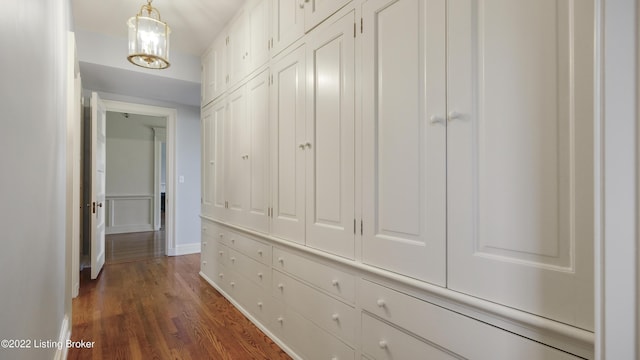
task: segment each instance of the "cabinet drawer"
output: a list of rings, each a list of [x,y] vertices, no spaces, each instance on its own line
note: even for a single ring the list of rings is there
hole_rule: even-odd
[[[242,253],[250,257],[267,265],[270,265],[272,254],[272,248],[271,246],[234,232],[229,232],[227,235],[228,241],[228,245]]]
[[[229,254],[228,265],[231,270],[246,277],[246,278],[263,287],[266,292],[270,292],[271,278],[271,270],[268,266],[250,258],[247,256],[239,252],[229,248]]]
[[[299,278],[327,292],[338,296],[350,303],[355,303],[355,285],[356,281],[354,276],[345,272],[291,253],[274,247],[273,252],[273,265],[275,268]]]
[[[268,291],[261,288],[250,281],[240,276],[235,272],[229,270],[229,275],[227,278],[227,293],[247,311],[264,323],[273,318],[274,314],[271,304],[273,303],[272,298]]]
[[[207,251],[210,255],[206,259],[219,264],[227,265],[227,260],[229,252],[228,247],[220,242],[214,240],[207,243]]]
[[[204,220],[202,220],[201,229],[201,233],[212,238],[216,238],[218,236],[220,229],[219,225],[210,221]]]
[[[506,359],[533,360],[579,359],[561,351],[451,311],[367,280],[361,279],[359,286],[359,302],[363,310],[367,311],[439,346],[463,357],[481,360]]]
[[[280,312],[276,314],[273,331],[284,339],[287,345],[291,348],[300,356],[305,359],[314,360],[355,360],[355,351],[343,342],[322,329],[296,312],[285,306],[280,306]]]
[[[209,279],[217,285],[224,291],[226,292],[226,285],[227,276],[226,269],[223,264],[215,263],[211,264],[207,264],[210,273],[205,273]]]
[[[340,301],[326,295],[313,288],[278,271],[273,271],[273,291],[274,297],[280,299],[292,308],[324,329],[344,340],[348,343],[354,344],[356,321],[356,314],[354,308]]]
[[[374,359],[378,360],[387,359],[419,359],[440,360],[461,359],[440,349],[420,340],[368,315],[363,313],[362,318],[362,348],[364,353]]]

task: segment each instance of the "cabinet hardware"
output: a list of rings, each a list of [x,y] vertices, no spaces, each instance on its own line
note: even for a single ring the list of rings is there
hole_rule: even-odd
[[[361,18],[361,33],[363,33],[363,18]]]
[[[356,233],[356,219],[354,219],[353,224],[353,230],[355,236]]]
[[[378,344],[381,349],[386,349],[388,345],[387,342],[388,341],[383,340],[379,341],[379,344]]]
[[[302,150],[306,149],[305,148],[305,144],[299,144],[298,147]]]
[[[305,146],[307,149],[311,149],[311,143],[309,142],[308,141],[305,145]]]
[[[337,321],[339,321],[339,314],[335,313],[332,316],[332,320]]]
[[[299,5],[300,9],[304,9],[305,5],[305,3],[304,2],[300,2]]]
[[[332,286],[337,287],[339,287],[339,281],[337,280],[332,280]]]
[[[361,230],[360,228],[361,232],[361,235],[363,235],[363,222],[361,219]]]
[[[356,24],[354,21],[353,32],[353,36],[355,39],[356,35]]]
[[[434,115],[430,117],[430,123],[433,124],[437,124],[439,123],[443,125],[445,124],[445,120],[443,117],[435,115]]]
[[[448,116],[448,121],[450,121],[450,122],[454,120],[463,119],[464,115],[460,113],[455,111],[452,111],[448,113],[447,118]]]

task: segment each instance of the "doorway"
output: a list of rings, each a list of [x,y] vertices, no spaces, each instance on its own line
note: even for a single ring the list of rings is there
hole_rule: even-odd
[[[105,202],[106,218],[105,263],[109,264],[148,259],[165,255],[166,251],[166,205],[166,178],[165,173],[166,153],[161,150],[166,147],[166,129],[167,119],[163,117],[108,111],[106,111],[106,189]]]
[[[158,251],[164,255],[172,255],[175,251],[175,208],[176,151],[177,109],[107,100],[103,100],[106,112],[122,114],[120,116],[135,114],[138,116],[163,118],[165,126],[162,130],[157,126],[159,132],[163,132],[161,139],[154,133],[152,142],[154,151],[165,149],[165,181],[163,186],[165,195],[164,200],[164,225],[160,224],[163,230],[163,247]],[[154,213],[156,207],[161,208],[161,196],[160,182],[156,185],[154,181],[152,194],[123,193],[114,195],[120,195],[127,200],[137,204],[131,211],[135,212],[135,208],[142,203],[135,200],[135,195],[146,195],[148,207],[153,209],[147,213],[152,217],[147,224],[147,230],[153,231],[157,228]],[[131,231],[143,231],[145,228],[135,227],[142,224],[130,224],[119,222]],[[82,245],[84,257],[88,254],[86,238]],[[152,168],[156,168],[156,162],[162,162],[158,160],[152,160]],[[126,218],[126,212],[117,216]],[[114,214],[110,210],[106,217]],[[118,220],[113,218],[108,221]],[[132,198],[126,199],[128,195]],[[157,198],[155,194],[160,194]],[[82,269],[78,267],[78,272]],[[85,154],[87,149],[85,146]]]

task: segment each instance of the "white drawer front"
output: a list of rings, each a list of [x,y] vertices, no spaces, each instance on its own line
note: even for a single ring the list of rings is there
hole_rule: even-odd
[[[210,221],[204,220],[202,220],[201,227],[201,231],[203,235],[205,235],[209,236],[213,238],[217,237],[219,226],[216,224]]]
[[[229,255],[229,250],[227,246],[222,243],[217,241],[213,241],[208,244],[210,248],[211,253],[211,257],[213,261],[220,264],[227,265],[227,259]]]
[[[273,331],[284,339],[288,346],[292,348],[296,353],[305,359],[314,360],[355,360],[355,353],[353,349],[341,341],[291,309],[281,305],[281,312],[275,315],[274,331]]]
[[[271,281],[271,271],[270,267],[255,260],[239,252],[232,249],[229,249],[228,265],[230,269],[246,277],[246,278],[263,287],[264,291],[268,293],[270,291]]]
[[[218,263],[215,263],[210,265],[210,275],[206,274],[209,278],[213,282],[226,292],[227,288],[227,274],[226,269],[223,265]]]
[[[370,312],[456,354],[466,358],[482,360],[508,359],[531,360],[540,360],[579,359],[566,353],[473,319],[366,280],[361,279],[359,289],[359,302],[363,310]]]
[[[264,323],[268,322],[274,315],[272,307],[272,298],[269,293],[246,279],[239,276],[234,272],[231,272],[231,276],[228,282],[228,294],[232,296],[242,307]]]
[[[267,265],[271,265],[272,250],[271,246],[234,232],[228,232],[227,236],[229,245],[235,249],[248,256]]]
[[[350,303],[355,303],[355,290],[356,278],[352,275],[328,266],[274,247],[273,252],[273,266],[282,271],[293,275],[343,299]]]
[[[362,348],[364,353],[374,359],[378,360],[389,359],[419,359],[440,360],[461,359],[405,333],[366,314],[362,315]]]
[[[273,291],[274,297],[278,298],[307,318],[331,333],[345,340],[347,343],[354,344],[356,321],[356,313],[354,308],[340,301],[330,297],[309,286],[282,273],[275,271],[273,273]]]

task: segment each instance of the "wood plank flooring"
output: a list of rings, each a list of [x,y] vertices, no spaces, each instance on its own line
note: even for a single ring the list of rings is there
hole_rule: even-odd
[[[110,264],[149,259],[165,256],[165,230],[160,231],[142,232],[131,233],[113,234],[105,236],[105,263]]]
[[[95,341],[94,349],[70,349],[68,359],[230,359],[291,359],[282,350],[248,320],[211,286],[199,276],[200,254],[175,257],[162,257],[149,260],[106,265],[96,281],[90,281],[90,272],[82,271],[80,294],[73,302],[73,318],[72,341]]]

